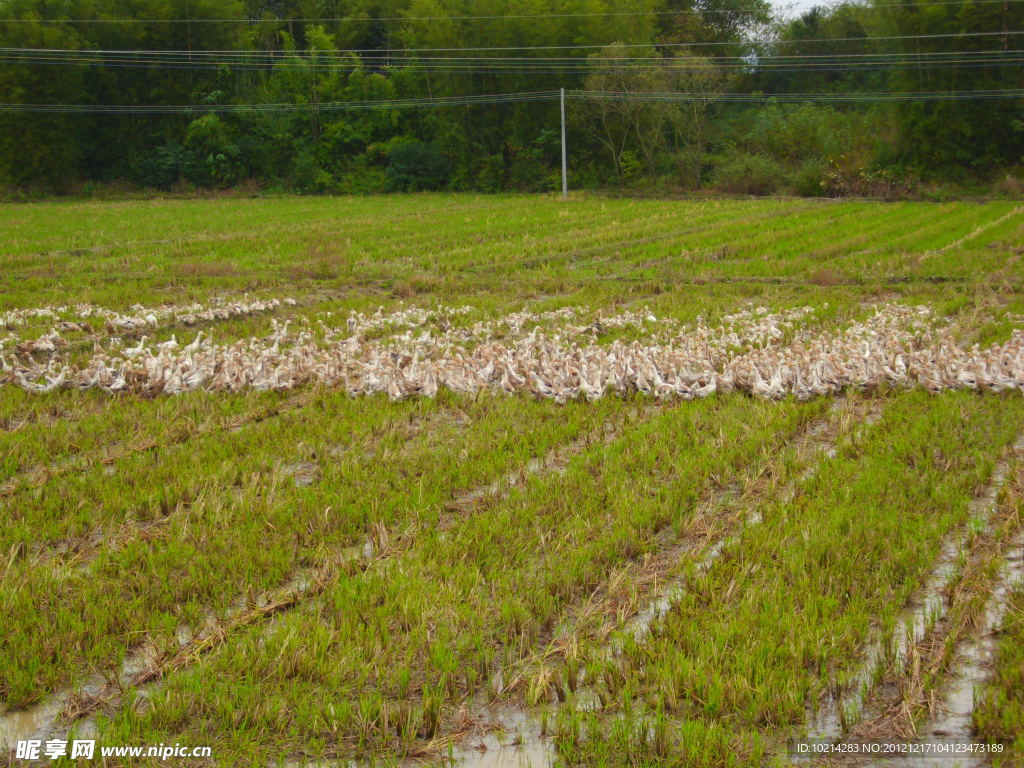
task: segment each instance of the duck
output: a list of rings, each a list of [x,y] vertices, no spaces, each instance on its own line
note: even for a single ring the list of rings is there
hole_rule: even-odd
[[[195,354],[202,346],[202,342],[204,333],[201,329],[194,340],[194,341],[184,347],[183,352],[187,355]]]
[[[143,354],[147,349],[146,345],[149,337],[143,334],[138,344],[134,347],[129,347],[122,350],[124,355],[129,358],[133,359]]]
[[[393,400],[413,396],[435,397],[441,387],[470,396],[486,388],[513,394],[524,391],[562,403],[581,398],[593,403],[610,391],[622,394],[639,391],[661,398],[693,399],[739,391],[774,400],[790,392],[799,399],[838,392],[845,387],[867,388],[895,383],[932,390],[973,389],[986,392],[1020,388],[1024,382],[1024,331],[1016,330],[1006,344],[963,349],[923,310],[883,304],[873,316],[835,332],[799,324],[814,311],[806,307],[774,313],[765,308],[743,309],[713,327],[701,319],[696,325],[670,324],[642,312],[598,316],[603,330],[634,325],[646,334],[628,343],[597,344],[582,308],[565,308],[545,313],[520,312],[492,321],[445,328],[438,318],[453,317],[462,310],[406,308],[388,314],[381,307],[370,317],[350,314],[345,328],[332,328],[319,319],[299,318],[304,328],[284,347],[289,325],[272,320],[273,334],[216,346],[204,329],[182,349],[175,337],[151,348],[144,334],[137,345],[125,347],[113,336],[106,352],[94,337],[92,358],[81,368],[66,362],[67,343],[56,330],[34,341],[39,347],[15,346],[24,359],[0,357],[0,368],[7,380],[30,391],[61,386],[171,394],[189,390],[289,389],[310,382],[341,387],[355,395],[386,391]],[[260,304],[246,301],[148,311],[136,305],[129,316],[98,308],[77,306],[76,312],[115,319],[118,326],[149,327],[144,316],[166,317],[186,315],[209,319],[274,308],[274,300]],[[391,327],[394,332],[370,340],[359,334],[367,327]],[[31,358],[33,348],[49,357],[46,366]],[[66,308],[54,308],[38,315],[58,318]]]
[[[157,349],[163,352],[171,352],[178,347],[178,342],[175,335],[173,333],[171,339],[157,344]]]

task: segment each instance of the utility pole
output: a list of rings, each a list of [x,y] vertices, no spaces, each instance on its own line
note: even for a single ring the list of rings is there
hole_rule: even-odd
[[[568,199],[567,174],[566,126],[565,115],[565,89],[561,87],[560,93],[561,131],[561,146],[562,180],[562,195],[563,199]]]
[[[189,94],[189,98],[194,100],[193,89],[192,54],[191,50],[190,5],[190,1],[186,0],[185,6],[186,18],[186,29],[189,71],[188,72]]]

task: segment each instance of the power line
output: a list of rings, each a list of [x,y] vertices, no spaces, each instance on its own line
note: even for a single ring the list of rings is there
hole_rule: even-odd
[[[557,100],[559,91],[527,92],[429,98],[299,104],[276,103],[219,105],[92,105],[70,104],[0,104],[0,112],[14,113],[61,114],[188,114],[218,112],[228,113],[251,112],[289,112],[358,110],[465,106]],[[727,102],[803,101],[812,102],[949,101],[1024,98],[1024,89],[973,90],[905,92],[815,93],[779,93],[775,94],[749,93],[653,92],[566,91],[567,98],[589,100],[664,102],[722,101]]]
[[[327,102],[300,104],[288,103],[240,104],[219,105],[211,104],[177,105],[92,105],[70,104],[0,104],[0,112],[62,113],[115,114],[171,114],[225,112],[303,112],[313,110],[324,111],[463,106],[551,100],[558,97],[558,91],[537,91],[480,95],[341,102]]]
[[[555,64],[493,64],[472,66],[464,63],[389,62],[385,69],[425,73],[519,75],[592,75],[597,74],[638,75],[648,73],[672,73],[709,71],[754,73],[793,72],[874,71],[896,68],[924,67],[930,70],[957,68],[1002,68],[1020,66],[1024,61],[1020,55],[999,52],[999,56],[979,56],[955,58],[930,58],[870,60],[837,60],[781,62],[755,60],[723,63],[710,62],[698,64],[666,61],[661,63],[627,63],[617,68],[603,63]],[[236,71],[264,71],[267,65],[230,62],[191,63],[122,60],[22,58],[0,55],[0,63],[64,66],[101,66],[105,68],[126,68],[217,71],[226,68]],[[283,61],[272,64],[275,69],[296,69],[319,72],[351,71],[363,69],[366,65],[361,62],[342,62],[326,63]]]
[[[1024,89],[1004,89],[998,90],[908,92],[817,93],[778,93],[774,94],[752,93],[731,93],[711,94],[695,92],[684,93],[575,91],[571,94],[573,98],[622,101],[673,102],[711,101],[738,102],[791,101],[826,102],[932,101],[1005,99],[1024,98]]]
[[[666,11],[631,11],[583,13],[475,15],[375,17],[313,17],[227,18],[163,19],[130,19],[126,18],[108,19],[18,19],[14,18],[0,19],[0,23],[39,22],[101,24],[105,23],[132,24],[238,23],[252,25],[263,23],[299,23],[303,24],[429,21],[477,21],[548,19],[565,18],[669,16],[709,13],[714,14],[746,14],[764,12],[764,8],[752,9],[711,9],[701,12],[690,10]],[[957,4],[963,0],[949,0],[938,5]],[[974,0],[983,3],[997,3],[1005,0]],[[1012,3],[1022,0],[1007,0]]]
[[[305,57],[249,58],[245,57],[209,58],[196,57],[202,63],[217,66],[247,65],[295,67],[319,66],[340,67],[462,66],[556,67],[565,66],[605,67],[650,66],[663,69],[682,68],[713,68],[737,64],[742,66],[805,63],[833,63],[849,61],[855,63],[918,63],[925,61],[976,59],[998,59],[1021,53],[1024,49],[995,49],[987,51],[961,52],[931,52],[770,56],[688,57],[585,58],[581,57],[561,59],[530,58],[516,59],[473,57],[358,57]],[[15,53],[0,50],[0,58],[12,61],[99,64],[133,63],[148,66],[169,65],[194,62],[190,57],[170,57],[69,55],[65,56]]]
[[[724,15],[744,15],[763,12],[765,8],[740,8],[736,9],[707,9],[698,11],[690,9],[655,11],[624,11],[530,14],[512,14],[425,16],[354,17],[239,18],[147,19],[125,18],[67,19],[32,19],[10,18],[0,19],[0,23],[35,23],[44,22],[98,24],[150,24],[239,23],[251,25],[268,22],[313,24],[326,23],[351,23],[429,21],[485,21],[578,18],[650,17],[717,14]],[[869,4],[850,3],[853,7],[866,10],[882,8],[906,7],[906,3],[891,3]],[[924,7],[962,5],[965,0],[938,0],[924,3]],[[1024,0],[970,0],[971,5],[1002,4],[1015,4]],[[825,8],[831,10],[848,4],[841,2]]]
[[[33,60],[51,60],[85,58],[92,62],[114,62],[127,60],[145,62],[188,62],[198,59],[226,65],[237,63],[262,63],[276,65],[294,63],[302,65],[324,61],[348,65],[384,65],[398,63],[451,63],[464,64],[477,62],[489,65],[527,63],[531,64],[592,63],[628,63],[649,62],[668,65],[677,62],[687,62],[693,57],[639,56],[603,56],[596,58],[585,56],[555,57],[531,56],[527,57],[455,56],[408,56],[380,54],[365,54],[359,57],[349,54],[338,56],[314,49],[300,51],[274,52],[238,50],[232,51],[159,51],[132,50],[0,48],[0,55]],[[970,56],[995,56],[1024,53],[1024,49],[992,49],[814,54],[754,54],[715,56],[714,62],[733,61],[744,63],[781,62],[878,59],[892,60]],[[882,38],[854,38],[866,42]]]
[[[594,43],[566,45],[446,47],[319,49],[306,50],[319,55],[338,54],[401,54],[427,52],[467,52],[545,50],[574,50],[619,47],[626,49],[633,48],[693,48],[747,45],[792,45],[812,43],[869,42],[986,37],[1004,37],[1024,35],[1024,30],[1001,30],[996,31],[942,33],[891,36],[790,39],[760,38],[738,42],[710,41],[687,43]],[[60,52],[75,52],[81,54],[139,54],[152,55],[171,54],[197,56],[242,54],[248,52],[226,49],[198,51],[180,50],[70,49],[19,48],[10,50],[45,53]],[[287,55],[293,52],[283,51],[276,55]]]
[[[626,63],[649,62],[668,65],[690,61],[695,57],[677,56],[524,57],[452,56],[412,56],[369,54],[361,56],[323,54],[316,50],[298,52],[268,53],[261,51],[215,52],[211,51],[167,52],[132,50],[119,50],[0,48],[0,55],[31,60],[87,59],[92,62],[121,61],[184,63],[198,59],[220,64],[244,63],[301,64],[325,61],[351,65],[401,63],[448,63],[517,64],[521,63],[553,65],[564,63]],[[817,54],[756,54],[715,56],[714,62],[730,61],[749,62],[821,60],[836,59],[864,59],[933,58],[963,56],[997,56],[1024,51],[1024,49],[976,49],[945,51],[915,51]],[[866,42],[881,38],[857,38]]]
[[[1024,49],[846,54],[811,54],[726,56],[713,59],[678,57],[560,57],[498,57],[362,56],[268,56],[261,52],[237,52],[229,54],[198,52],[191,54],[121,51],[97,53],[62,49],[34,49],[0,48],[0,63],[38,65],[93,66],[124,68],[203,70],[232,69],[236,71],[275,69],[297,69],[308,71],[398,70],[425,73],[514,75],[572,75],[595,74],[637,75],[649,72],[665,73],[711,71],[752,73],[785,72],[869,71],[887,68],[925,67],[929,70],[954,68],[1002,68],[1020,66]]]

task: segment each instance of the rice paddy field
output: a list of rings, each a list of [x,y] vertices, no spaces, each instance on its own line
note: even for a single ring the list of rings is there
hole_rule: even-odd
[[[59,202],[0,206],[0,744],[14,766],[17,741],[95,739],[98,745],[208,745],[208,757],[102,757],[104,765],[344,766],[385,765],[507,766],[1024,765],[1024,206],[1014,202],[904,203],[796,200],[646,200],[509,196],[418,195],[387,197]],[[975,751],[881,759],[852,750],[865,744],[975,746]],[[828,754],[798,755],[799,739],[831,748]]]

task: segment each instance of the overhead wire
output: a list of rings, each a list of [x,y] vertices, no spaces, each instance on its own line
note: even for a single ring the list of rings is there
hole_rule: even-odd
[[[614,41],[605,43],[581,43],[570,45],[428,47],[382,48],[315,49],[319,55],[342,54],[366,54],[387,55],[431,52],[435,53],[508,51],[605,49],[609,48],[674,49],[768,45],[782,46],[815,43],[906,41],[911,40],[932,40],[958,38],[1014,37],[1024,35],[1024,30],[1000,30],[994,31],[939,33],[908,35],[871,36],[789,39],[767,38],[752,38],[742,41],[656,42],[644,43],[623,43]],[[202,56],[247,54],[236,49],[202,50],[175,49],[169,50],[95,49],[7,48],[25,52],[48,53],[73,51],[90,54],[119,54],[132,53],[150,56],[169,55]],[[281,55],[276,53],[258,52],[264,55]]]
[[[521,14],[481,14],[418,16],[313,17],[183,18],[121,18],[63,19],[0,18],[0,23],[37,23],[41,21],[65,23],[100,24],[185,24],[208,23],[224,24],[229,23],[254,25],[261,23],[349,23],[432,21],[489,21],[579,18],[653,17],[688,15],[747,15],[764,11],[764,6],[747,8],[642,10]],[[905,3],[887,3],[855,4],[856,8],[868,10],[903,7]],[[972,0],[972,5],[1013,4],[1024,0]],[[935,0],[925,4],[929,7],[956,5],[962,4],[962,0]]]
[[[474,75],[559,76],[594,75],[640,75],[648,73],[689,73],[707,71],[750,74],[758,73],[873,72],[912,68],[933,71],[949,69],[1000,69],[1024,66],[1024,57],[1015,56],[998,59],[974,59],[922,61],[851,63],[832,62],[798,65],[751,62],[714,66],[692,65],[642,65],[616,69],[604,66],[522,67],[493,66],[487,67],[421,65],[413,63],[391,66],[384,69],[429,74]],[[241,65],[212,65],[192,64],[156,65],[121,63],[105,63],[103,68],[113,68],[218,71],[225,68],[234,71],[263,71],[264,67]],[[295,69],[301,67],[303,71],[326,72],[365,69],[359,65],[282,65],[282,69]],[[50,61],[31,64],[88,66],[89,62]],[[9,63],[0,56],[0,63]]]
[[[79,114],[184,114],[207,113],[335,111],[465,106],[557,100],[560,91],[535,91],[464,96],[341,102],[240,104],[146,105],[17,104],[0,104],[0,112]],[[1008,99],[1024,97],[1024,89],[990,89],[946,91],[834,93],[783,93],[637,92],[566,90],[566,98],[623,101],[672,102],[714,101],[719,102],[754,102],[777,101],[839,102],[921,101]]]
[[[428,64],[533,65],[542,64],[551,66],[560,65],[603,63],[651,63],[662,64],[687,61],[693,57],[677,56],[519,57],[402,56],[381,54],[341,55],[327,54],[316,49],[270,53],[262,51],[238,51],[227,53],[216,53],[205,51],[162,53],[129,50],[100,52],[86,49],[25,49],[0,47],[0,57],[15,61],[37,62],[79,60],[91,63],[108,63],[126,62],[144,64],[206,62],[217,65],[253,64],[280,65],[319,62],[334,65],[424,63]],[[714,56],[714,62],[736,61],[744,64],[752,61],[767,62],[833,61],[859,59],[897,60],[954,57],[998,57],[1023,52],[1022,48],[939,51],[805,54],[750,53],[742,55]],[[878,38],[861,38],[866,43]]]
[[[1024,64],[1024,49],[807,54],[758,53],[754,51],[707,60],[654,56],[442,56],[421,54],[577,50],[609,47],[606,43],[570,45],[499,46],[451,48],[349,49],[287,51],[0,48],[0,63],[178,69],[255,69],[293,67],[317,71],[345,69],[400,69],[423,73],[468,74],[562,75],[605,73],[636,74],[652,71],[664,73],[709,70],[729,72],[800,72],[873,71],[895,67],[913,67],[926,69],[1016,67]],[[0,104],[0,111],[134,114],[191,113],[209,111],[277,111],[406,108],[508,103],[552,99],[556,91],[530,91],[467,96],[305,104],[155,105]],[[718,101],[800,100],[805,101],[870,101],[1019,98],[1024,90],[1001,90],[846,93],[724,93],[715,95]],[[782,46],[813,43],[909,41],[1020,36],[1024,30],[987,31],[865,37],[747,40],[746,45]],[[664,101],[707,99],[707,94],[573,90],[570,98]],[[736,46],[733,42],[708,41],[692,43],[618,44],[617,49],[658,49]],[[926,5],[958,4],[961,0],[940,0]],[[1024,2],[1020,0],[992,0],[1000,2]]]

